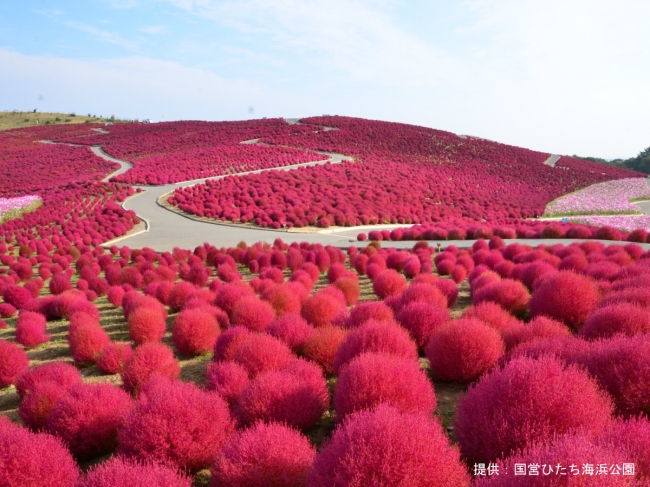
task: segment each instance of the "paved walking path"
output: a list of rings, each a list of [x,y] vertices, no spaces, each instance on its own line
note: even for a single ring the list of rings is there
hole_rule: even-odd
[[[551,154],[549,158],[543,163],[552,167],[556,167],[556,164],[558,160],[559,160],[561,156],[560,155],[552,154]]]

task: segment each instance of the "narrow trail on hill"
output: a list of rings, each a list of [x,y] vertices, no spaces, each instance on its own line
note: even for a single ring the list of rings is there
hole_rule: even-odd
[[[133,210],[146,225],[145,229],[105,243],[105,247],[116,243],[127,244],[133,248],[148,247],[160,252],[171,251],[174,247],[185,248],[194,248],[207,242],[218,247],[232,247],[243,241],[249,244],[261,241],[271,242],[280,237],[286,243],[300,242],[319,243],[325,245],[365,247],[369,242],[356,242],[356,237],[359,232],[370,228],[375,230],[392,229],[407,225],[378,225],[324,230],[320,232],[292,231],[267,229],[203,220],[178,211],[173,211],[164,207],[159,203],[159,199],[177,189],[203,183],[208,180],[222,179],[228,176],[251,174],[277,170],[290,170],[329,163],[336,164],[353,158],[342,154],[313,151],[329,156],[328,160],[316,161],[289,166],[257,170],[227,175],[222,175],[158,186],[144,185],[130,185],[143,190],[125,201],[122,205],[126,210]],[[89,146],[93,153],[97,156],[120,165],[120,169],[106,177],[103,181],[124,173],[133,167],[132,163],[115,158],[106,153],[100,146]],[[513,239],[504,241],[508,244],[520,241],[533,246],[542,244],[551,245],[558,243],[566,244],[585,241],[581,239]],[[448,240],[439,242],[445,246],[452,245],[463,248],[470,247],[476,240]],[[390,246],[398,248],[413,248],[414,241],[387,242]],[[560,156],[551,155],[545,163],[553,166]],[[259,144],[259,138],[240,142],[242,144]],[[284,119],[290,124],[300,124],[299,119]],[[601,241],[607,245],[618,243],[613,241]],[[323,127],[325,131],[338,129],[332,127]],[[650,249],[650,244],[640,244],[646,249]],[[650,213],[650,202],[646,203]],[[436,244],[437,240],[429,243]]]

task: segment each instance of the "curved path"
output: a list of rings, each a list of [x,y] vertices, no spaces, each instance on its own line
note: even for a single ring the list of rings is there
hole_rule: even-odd
[[[163,208],[158,202],[159,198],[179,188],[202,183],[210,179],[219,179],[227,176],[219,176],[159,186],[133,186],[143,190],[124,202],[122,206],[128,210],[132,210],[146,223],[146,229],[105,243],[104,247],[121,242],[133,248],[149,247],[161,252],[170,251],[175,247],[186,248],[194,248],[207,242],[219,247],[227,247],[236,246],[241,240],[249,244],[261,241],[272,242],[277,237],[288,243],[297,242],[319,243],[326,245],[365,247],[369,242],[356,242],[356,235],[364,229],[389,230],[405,225],[376,225],[324,230],[314,233],[297,231],[273,230],[221,224],[216,222],[200,221],[192,217]],[[237,173],[241,175],[274,170],[291,170],[299,167],[330,163],[339,163],[350,158],[340,154],[319,152],[328,155],[332,159],[276,168]],[[99,145],[90,147],[94,154],[107,160],[120,164],[121,168],[104,179],[105,182],[111,177],[128,171],[134,165],[129,162],[117,159],[104,152]],[[580,239],[513,239],[504,241],[508,244],[519,241],[533,246],[542,244],[549,245],[585,241]],[[440,244],[444,246],[453,245],[463,248],[470,247],[476,240],[447,240],[445,241],[428,241],[432,245]],[[413,248],[414,241],[389,242],[390,246],[398,248]],[[241,142],[251,144],[258,143],[258,139]],[[297,119],[287,119],[287,123],[299,123]],[[607,245],[618,243],[611,241],[601,241]],[[650,244],[640,244],[646,249],[650,249]],[[647,201],[648,211],[650,211],[650,202]]]
[[[560,155],[552,154],[551,154],[549,158],[543,163],[552,167],[556,167],[556,164],[558,160],[559,160],[561,156]]]

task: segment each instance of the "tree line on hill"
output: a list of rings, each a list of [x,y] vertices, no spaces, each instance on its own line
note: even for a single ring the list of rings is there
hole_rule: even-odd
[[[573,157],[594,162],[617,166],[645,173],[650,175],[650,147],[649,147],[642,151],[635,157],[627,159],[622,159],[606,160],[601,158],[591,157],[583,157],[575,155],[571,156]]]

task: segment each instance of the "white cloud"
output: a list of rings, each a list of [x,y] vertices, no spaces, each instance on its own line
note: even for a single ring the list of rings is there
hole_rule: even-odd
[[[146,26],[139,29],[142,32],[151,35],[159,34],[163,33],[166,29],[166,27],[161,25],[155,25],[151,26]]]
[[[122,36],[116,33],[102,30],[86,24],[74,21],[66,21],[62,23],[67,26],[88,34],[100,41],[106,43],[108,43],[120,46],[130,50],[137,50],[138,46],[137,42],[129,41]]]

